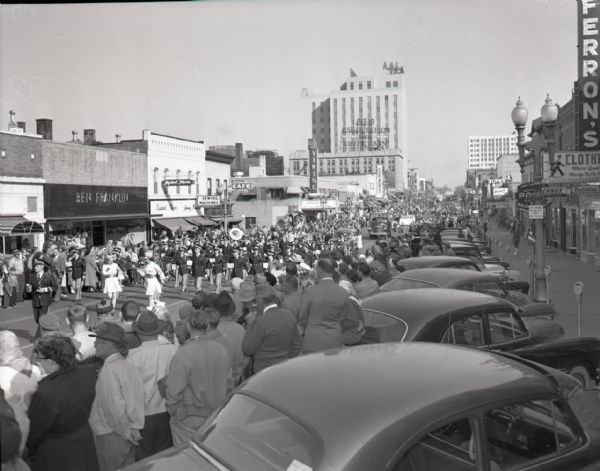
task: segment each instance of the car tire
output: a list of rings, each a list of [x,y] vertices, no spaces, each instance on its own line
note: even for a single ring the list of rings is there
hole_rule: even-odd
[[[579,381],[584,387],[591,387],[591,381],[590,376],[588,370],[584,366],[580,365],[576,365],[570,370],[569,374]]]

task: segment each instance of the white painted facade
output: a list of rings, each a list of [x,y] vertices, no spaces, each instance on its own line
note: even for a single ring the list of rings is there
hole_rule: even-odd
[[[498,157],[505,154],[518,154],[517,139],[517,134],[502,136],[469,136],[468,141],[468,169],[483,169],[496,168],[496,165]]]
[[[148,130],[143,130],[143,139],[148,142],[148,196],[150,203],[151,218],[164,217],[191,217],[202,213],[195,209],[196,196],[207,194],[207,172],[205,158],[207,150],[203,141],[195,141],[152,133]],[[191,184],[180,184],[164,185],[177,180],[191,180]]]

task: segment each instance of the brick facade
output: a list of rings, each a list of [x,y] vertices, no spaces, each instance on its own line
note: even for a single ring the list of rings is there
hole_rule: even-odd
[[[43,177],[42,139],[33,136],[1,131],[0,134],[0,176],[39,178]]]
[[[63,184],[96,185],[134,187],[147,187],[147,160],[146,155],[140,153],[67,143],[61,143],[50,141],[43,141],[43,152],[44,156],[43,175],[47,183]]]

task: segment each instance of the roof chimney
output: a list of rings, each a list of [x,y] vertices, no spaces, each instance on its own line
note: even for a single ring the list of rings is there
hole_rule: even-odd
[[[53,140],[53,128],[51,119],[36,119],[36,134],[41,135],[44,140]]]
[[[22,132],[18,125],[18,124],[15,119],[15,115],[16,113],[10,109],[9,114],[10,116],[8,124],[8,129],[9,131],[18,132]]]
[[[84,129],[84,139],[83,144],[86,145],[93,145],[96,141],[96,133],[95,129]]]
[[[80,144],[82,143],[80,139],[78,137],[78,131],[74,130],[72,132],[72,136],[73,136],[71,141],[68,142],[70,143]]]
[[[18,121],[17,123],[18,127],[22,130],[23,133],[26,133],[26,122],[22,121]]]
[[[121,141],[121,135],[119,134],[115,134],[116,143],[120,143]]]

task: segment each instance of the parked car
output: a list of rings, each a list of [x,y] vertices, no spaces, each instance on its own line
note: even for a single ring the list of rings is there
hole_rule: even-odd
[[[128,467],[126,471],[309,471],[425,471],[482,470],[575,471],[596,469],[600,458],[600,436],[583,411],[600,411],[600,400],[597,394],[582,404],[582,390],[574,379],[558,371],[520,359],[470,348],[423,343],[359,346],[302,356],[265,369],[239,387],[186,444],[164,451]]]
[[[395,265],[399,271],[421,268],[435,267],[440,268],[457,268],[465,270],[482,271],[488,272],[496,274],[505,281],[506,286],[509,291],[518,291],[527,294],[529,290],[529,282],[521,281],[517,279],[509,279],[506,274],[506,271],[498,270],[486,270],[485,266],[479,261],[475,261],[470,258],[453,256],[419,256],[398,260]]]
[[[586,386],[597,382],[600,365],[600,339],[593,337],[563,338],[540,343],[537,336],[530,333],[514,305],[502,299],[481,293],[441,288],[432,288],[382,292],[362,300],[362,308],[367,331],[361,342],[368,343],[407,341],[421,341],[467,345],[481,348],[512,352],[524,358],[542,363],[566,372],[576,377]]]
[[[455,268],[422,268],[404,272],[395,276],[380,287],[380,291],[391,291],[414,288],[447,288],[481,292],[487,294],[498,297],[510,302],[519,308],[519,312],[522,318],[533,318],[554,320],[555,310],[552,304],[533,301],[529,296],[519,291],[508,291],[505,281],[495,274]]]
[[[486,271],[493,272],[505,275],[509,279],[517,280],[521,274],[517,271],[511,270],[509,264],[489,257],[484,257],[477,246],[473,243],[458,241],[448,241],[453,251],[456,256],[467,257],[471,259],[480,266],[480,271]]]
[[[470,259],[465,257],[447,256],[419,256],[397,260],[396,265],[399,271],[433,267],[455,268],[474,271],[480,271],[479,267],[475,262]]]

